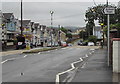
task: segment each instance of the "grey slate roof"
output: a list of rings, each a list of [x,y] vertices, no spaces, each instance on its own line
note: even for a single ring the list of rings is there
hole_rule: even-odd
[[[4,18],[6,19],[10,19],[10,17],[14,14],[12,13],[3,13]]]
[[[34,23],[34,27],[37,28],[38,28],[39,24],[40,23]]]
[[[31,21],[32,20],[24,20],[22,21],[23,25],[23,26],[27,26]],[[18,21],[21,23],[21,20]]]

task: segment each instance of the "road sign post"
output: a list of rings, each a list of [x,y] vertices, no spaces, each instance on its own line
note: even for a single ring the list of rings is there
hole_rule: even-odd
[[[107,43],[108,49],[108,66],[110,66],[109,59],[110,61],[109,55],[110,57],[110,16],[108,15],[113,14],[115,14],[115,8],[111,7],[107,7],[104,9],[104,13],[107,14],[107,23],[108,29],[107,33],[108,39],[107,38],[108,44]]]

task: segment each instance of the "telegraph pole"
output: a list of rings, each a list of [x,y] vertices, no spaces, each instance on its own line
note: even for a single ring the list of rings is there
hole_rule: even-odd
[[[21,32],[21,37],[23,34],[23,12],[22,8],[23,10],[22,5],[22,0],[21,1],[21,28],[20,26]]]
[[[61,39],[60,34],[60,25],[58,25],[58,29],[59,27],[58,32],[58,42],[59,46],[61,46],[61,42],[60,37]]]

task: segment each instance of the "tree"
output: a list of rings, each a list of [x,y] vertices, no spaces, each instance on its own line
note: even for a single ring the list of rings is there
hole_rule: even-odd
[[[66,36],[66,37],[71,38],[72,38],[72,34],[71,33],[67,33]]]
[[[88,10],[87,10],[85,15],[86,19],[85,21],[87,22],[86,25],[86,29],[89,36],[92,35],[93,27],[95,26],[94,21],[94,20],[98,20],[100,24],[103,23],[105,27],[107,24],[107,16],[108,15],[104,14],[103,10],[107,7],[107,4],[100,4],[98,5],[93,7],[89,7]],[[120,8],[117,8],[117,7],[113,5],[109,5],[110,7],[114,7],[116,11],[115,14],[111,15],[110,16],[110,24],[114,24],[118,22],[120,23]]]
[[[117,24],[110,24],[110,30],[115,29],[117,29],[117,36],[115,36],[120,38],[120,23],[115,23]],[[103,31],[107,37],[107,28],[109,27],[105,26],[103,29]]]
[[[97,37],[92,35],[90,36],[89,36],[88,40],[89,42],[93,42],[96,43],[97,41]]]
[[[117,33],[118,36],[116,37],[120,38],[120,23],[117,23],[116,26],[118,32]]]
[[[61,27],[60,30],[67,34],[68,30],[63,27]]]
[[[86,34],[86,31],[83,31],[83,30],[79,32],[79,36],[81,39],[82,37],[84,41],[87,37]]]

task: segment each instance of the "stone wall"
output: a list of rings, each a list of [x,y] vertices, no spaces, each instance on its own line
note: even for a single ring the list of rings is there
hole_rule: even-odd
[[[120,65],[119,67],[120,63],[120,38],[113,38],[113,72],[118,73],[120,73]]]

